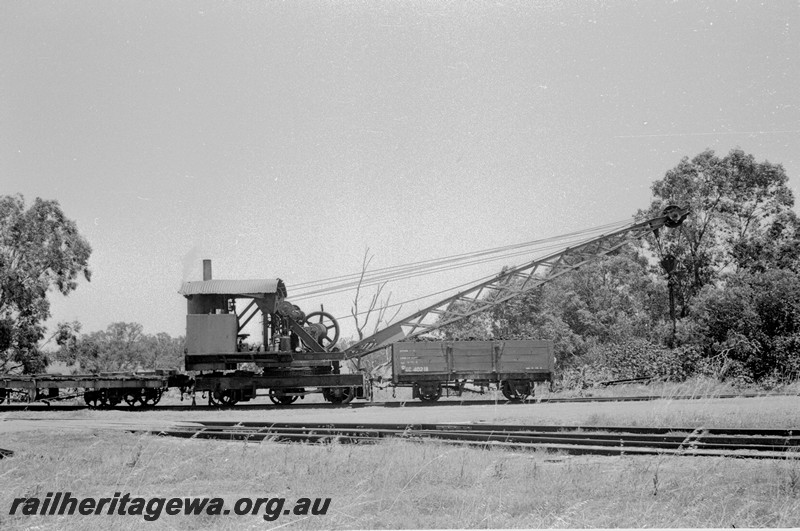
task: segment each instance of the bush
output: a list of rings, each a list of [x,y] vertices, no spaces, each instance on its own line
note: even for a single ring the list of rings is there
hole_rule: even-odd
[[[561,374],[562,387],[586,387],[599,382],[639,378],[651,378],[669,381],[683,381],[694,374],[701,355],[695,348],[669,349],[640,338],[630,338],[618,342],[594,345],[583,359],[584,364],[564,369]]]
[[[791,380],[800,376],[800,275],[792,271],[768,270],[759,274],[745,271],[730,275],[724,285],[705,287],[692,304],[690,317],[692,325],[681,327],[679,341],[696,346],[706,359],[701,368],[705,372],[720,379],[735,379],[747,383],[778,379]]]
[[[616,379],[622,379],[648,377],[674,381],[683,381],[693,372],[693,360],[686,360],[687,355],[694,352],[681,349],[669,349],[652,343],[644,339],[632,338],[619,343],[603,345],[600,360],[610,371]]]

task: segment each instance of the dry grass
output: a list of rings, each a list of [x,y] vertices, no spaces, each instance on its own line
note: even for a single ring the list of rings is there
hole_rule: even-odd
[[[19,528],[54,529],[134,529],[143,525],[141,516],[9,517],[12,499],[23,496],[43,496],[50,491],[70,491],[76,496],[111,496],[116,492],[158,497],[221,496],[230,504],[239,497],[332,497],[329,515],[304,518],[284,516],[270,523],[257,516],[164,516],[146,526],[153,529],[224,529],[279,527],[311,529],[577,527],[800,527],[800,459],[769,461],[674,457],[570,457],[544,453],[470,449],[443,445],[395,441],[363,446],[337,445],[321,446],[169,439],[109,429],[115,423],[163,425],[175,420],[219,419],[293,421],[430,422],[463,421],[521,424],[742,427],[798,428],[799,396],[616,403],[333,410],[198,412],[137,412],[7,413],[0,425],[0,447],[17,451],[15,458],[0,460],[0,529]],[[47,419],[34,422],[39,431],[28,431],[31,425],[12,421],[23,417]],[[68,418],[75,429],[64,429]]]
[[[6,514],[15,496],[42,496],[51,491],[70,491],[76,496],[111,496],[116,491],[145,496],[220,496],[231,505],[237,497],[332,497],[329,515],[304,518],[285,516],[270,524],[257,516],[164,516],[147,526],[154,529],[225,529],[279,527],[310,529],[620,527],[800,527],[800,460],[760,461],[713,458],[639,457],[606,458],[568,457],[545,453],[471,449],[441,445],[394,441],[368,446],[341,445],[315,446],[172,439],[118,432],[45,433],[23,432],[4,437],[4,444],[21,450],[16,458],[0,461],[0,528],[64,529],[139,528],[144,522],[136,516],[11,517]]]
[[[717,379],[705,377],[694,377],[681,382],[659,382],[659,381],[640,383],[635,382],[616,385],[591,387],[587,389],[569,389],[551,393],[543,386],[537,389],[537,395],[542,398],[595,397],[657,396],[666,398],[687,397],[699,397],[712,398],[725,395],[742,396],[757,394],[785,394],[796,395],[800,394],[800,381],[767,390],[755,386],[747,387],[737,386],[729,382],[721,382]]]

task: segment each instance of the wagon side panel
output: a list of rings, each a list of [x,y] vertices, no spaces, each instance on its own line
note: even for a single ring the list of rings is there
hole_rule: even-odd
[[[527,375],[533,380],[550,380],[554,367],[554,345],[552,341],[544,340],[507,340],[500,342],[498,350],[498,357],[497,361],[498,373],[507,377]]]
[[[445,344],[441,342],[399,342],[392,345],[392,355],[393,377],[394,383],[411,383],[431,377],[438,380],[446,380],[448,372],[447,351]]]
[[[466,377],[473,375],[485,377],[491,374],[494,370],[494,345],[492,341],[456,341],[451,343],[451,347],[452,373],[458,377]]]

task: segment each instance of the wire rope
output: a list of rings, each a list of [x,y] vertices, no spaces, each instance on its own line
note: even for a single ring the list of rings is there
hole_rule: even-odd
[[[295,284],[287,286],[293,290],[302,290],[333,283],[358,279],[362,277],[367,278],[382,275],[387,275],[395,272],[399,274],[407,270],[423,269],[444,263],[456,262],[474,257],[498,253],[528,247],[532,247],[545,243],[563,240],[570,238],[583,236],[587,234],[604,230],[624,224],[630,223],[630,220],[621,220],[596,227],[550,237],[509,245],[431,259],[399,265],[389,266],[372,270],[373,271],[355,273]]]
[[[359,282],[357,281],[320,290],[302,293],[297,296],[293,296],[292,300],[299,301],[325,294],[334,294],[349,291],[360,284],[362,288],[427,275],[435,274],[487,263],[495,262],[519,256],[525,256],[545,251],[564,248],[564,244],[555,244],[553,245],[545,246],[532,250],[527,250],[496,257],[483,258],[464,263],[429,269],[413,272],[408,272],[402,275],[396,275],[390,278],[384,278],[380,277],[372,279],[366,282]]]
[[[415,302],[429,298],[433,296],[442,294],[454,291],[458,289],[473,285],[478,284],[497,276],[497,272],[489,275],[438,291],[396,303],[391,304],[381,307],[384,309],[394,308],[400,306],[410,303]],[[541,251],[546,249],[563,248],[563,245],[552,245],[545,248],[537,250]],[[356,316],[360,316],[370,313],[370,310],[366,310],[357,313]],[[577,243],[580,245],[587,242],[594,238],[587,238]],[[351,313],[350,315],[339,317],[337,319],[355,318]],[[517,253],[520,254],[529,254],[526,252],[524,253]],[[342,291],[347,291],[343,289]]]
[[[331,278],[324,281],[315,281],[320,287],[311,290],[313,282],[293,286],[307,285],[306,290],[300,289],[298,295],[292,297],[293,300],[302,300],[315,296],[338,293],[350,290],[358,286],[367,287],[425,275],[438,273],[540,252],[556,248],[568,247],[578,237],[585,238],[591,234],[600,232],[619,225],[620,221],[602,226],[548,238],[485,250],[418,262],[401,266],[392,266],[379,269],[368,275],[360,273]],[[320,283],[331,283],[337,280],[341,283],[324,287]],[[497,256],[491,256],[501,250],[506,252]]]

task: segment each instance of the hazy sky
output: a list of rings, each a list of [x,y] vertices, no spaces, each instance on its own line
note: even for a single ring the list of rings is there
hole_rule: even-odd
[[[800,181],[800,6],[797,1],[415,2],[21,1],[0,2],[0,193],[56,199],[92,245],[92,279],[66,298],[52,295],[53,321],[80,320],[86,332],[104,328],[113,321],[140,321],[148,332],[185,333],[185,300],[176,293],[182,280],[201,279],[201,258],[212,258],[215,278],[281,278],[290,285],[359,271],[365,247],[374,254],[373,266],[381,267],[514,243],[623,219],[649,204],[650,184],[685,157],[711,147],[721,156],[736,147],[785,167],[796,195]],[[482,275],[486,268],[387,286],[398,303]],[[324,308],[338,316],[348,314],[352,293],[301,302],[304,311]]]

